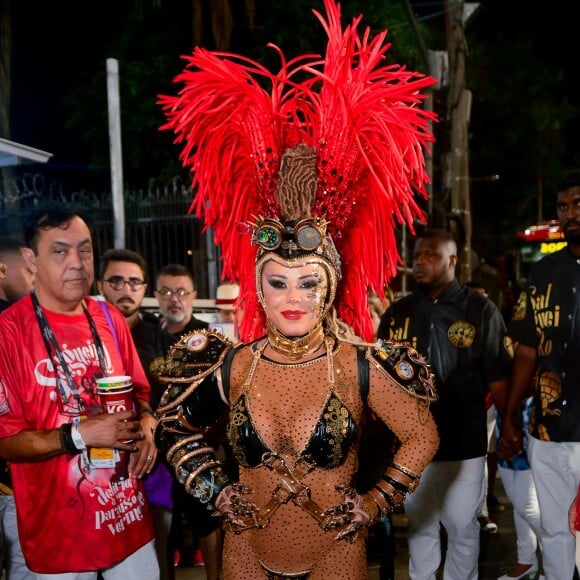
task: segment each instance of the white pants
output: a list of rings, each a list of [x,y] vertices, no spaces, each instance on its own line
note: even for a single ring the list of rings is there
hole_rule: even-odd
[[[580,479],[580,442],[550,442],[542,441],[530,436],[528,446],[528,455],[536,488],[540,509],[541,533],[540,541],[542,550],[544,572],[547,580],[571,580],[575,567],[575,538],[570,532],[568,526],[568,510],[577,492]]]
[[[495,453],[496,447],[496,438],[495,434],[496,426],[496,408],[494,404],[492,404],[487,411],[487,436],[488,446],[487,453]],[[483,501],[480,511],[479,516],[484,517],[489,517],[489,513],[487,504],[487,500],[489,483],[489,471],[486,457],[486,459],[484,475],[485,485]]]
[[[503,487],[509,500],[513,507],[513,514],[516,534],[517,562],[521,564],[529,564],[535,567],[538,563],[537,554],[538,540],[541,534],[539,505],[531,469],[521,470],[515,470],[498,466]]]
[[[155,550],[154,540],[148,543],[119,563],[107,569],[100,570],[102,576],[104,580],[159,580],[159,567]],[[36,580],[96,580],[98,576],[98,571],[93,571],[89,572],[76,572],[56,574],[36,574]],[[88,545],[85,549],[92,549]]]
[[[441,550],[440,523],[444,526],[447,533],[447,551],[442,580],[474,580],[478,578],[478,563],[480,539],[480,527],[477,519],[484,495],[485,482],[484,473],[486,456],[460,461],[443,461],[431,462],[423,472],[420,483],[416,491],[407,497],[404,506],[408,521],[408,540],[410,556],[409,573],[411,580],[434,580],[442,558]]]
[[[6,567],[6,577],[10,580],[34,580],[35,574],[28,569],[23,555],[19,539],[17,524],[16,506],[13,495],[0,495],[0,521],[1,551]]]

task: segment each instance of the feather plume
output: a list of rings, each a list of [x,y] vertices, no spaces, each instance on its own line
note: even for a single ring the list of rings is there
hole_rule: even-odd
[[[342,259],[343,277],[335,303],[339,316],[361,336],[370,340],[372,333],[367,307],[367,292],[370,288],[381,296],[400,262],[394,232],[398,224],[406,223],[413,230],[413,219],[424,219],[415,197],[427,195],[424,150],[433,139],[428,125],[436,116],[422,109],[423,90],[435,82],[432,78],[386,62],[386,30],[371,38],[368,28],[359,36],[360,15],[342,30],[339,4],[325,0],[326,19],[314,10],[328,37],[325,58],[308,54],[287,62],[280,48],[269,45],[280,54],[281,68],[275,75],[256,62],[235,54],[208,51],[197,46],[175,82],[183,85],[177,96],[161,96],[159,100],[168,120],[161,128],[176,132],[175,142],[183,145],[179,160],[191,170],[195,197],[190,208],[215,234],[215,241],[222,249],[223,277],[240,283],[239,303],[244,309],[241,338],[248,341],[264,333],[264,317],[258,305],[254,284],[254,261],[256,252],[243,228],[257,215],[280,218],[280,208],[275,195],[282,152],[301,143],[316,148],[318,182],[312,215],[324,217]]]

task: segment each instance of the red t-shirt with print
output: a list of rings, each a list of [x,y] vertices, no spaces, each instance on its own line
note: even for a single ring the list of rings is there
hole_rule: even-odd
[[[106,450],[100,467],[86,466],[81,455],[61,454],[48,460],[26,463],[11,463],[11,470],[17,510],[20,541],[29,568],[35,572],[51,574],[102,569],[121,561],[154,538],[153,527],[141,480],[126,476],[127,454]],[[94,380],[103,374],[86,314],[64,315],[43,310],[79,392],[83,408],[58,392],[54,369],[58,370],[65,386],[68,382],[54,354],[50,361],[33,308],[31,298],[27,295],[0,316],[0,438],[11,436],[23,430],[49,430],[100,409]],[[150,388],[125,320],[117,309],[107,306],[115,332],[97,301],[87,296],[87,308],[103,344],[106,375],[132,375],[136,398],[150,399]]]

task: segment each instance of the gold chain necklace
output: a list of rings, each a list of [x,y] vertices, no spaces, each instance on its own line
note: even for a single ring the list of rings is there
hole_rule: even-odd
[[[283,355],[292,361],[298,361],[320,349],[324,342],[324,330],[321,322],[311,329],[309,333],[303,337],[295,339],[290,339],[282,335],[267,319],[267,336],[268,344],[274,351]]]

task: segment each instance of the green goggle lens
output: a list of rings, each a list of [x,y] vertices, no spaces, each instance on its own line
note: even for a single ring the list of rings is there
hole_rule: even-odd
[[[281,234],[278,230],[271,226],[267,225],[259,229],[256,236],[257,242],[265,249],[269,250],[273,250],[279,247],[281,243]]]

